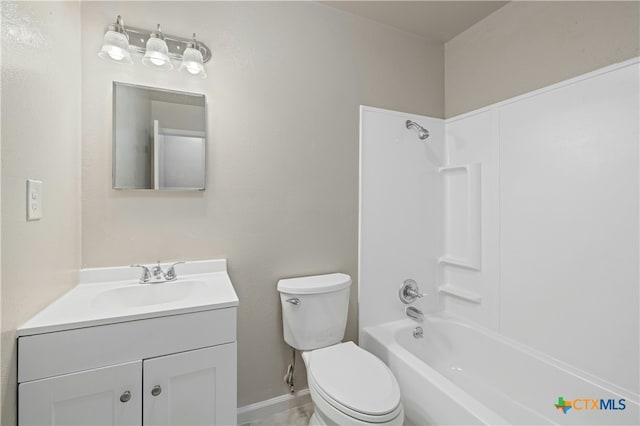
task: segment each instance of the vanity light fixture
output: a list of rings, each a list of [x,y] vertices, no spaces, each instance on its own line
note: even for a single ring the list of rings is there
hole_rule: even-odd
[[[187,46],[184,52],[182,62],[179,70],[188,74],[202,78],[206,78],[206,73],[204,69],[202,53],[197,48],[198,44],[196,40],[196,35],[194,32],[192,40]]]
[[[103,45],[99,54],[101,58],[124,63],[133,63],[130,52],[135,52],[143,55],[142,63],[150,67],[165,70],[171,70],[174,62],[181,63],[180,70],[189,75],[202,78],[206,77],[204,66],[211,58],[211,51],[205,44],[195,39],[195,33],[191,39],[164,34],[161,30],[159,24],[155,31],[151,31],[129,27],[124,27],[122,17],[119,16],[114,24],[109,25],[105,33]]]
[[[116,22],[109,25],[105,33],[102,48],[98,55],[104,59],[111,60],[117,62],[132,64],[133,62],[129,50],[129,37],[125,30],[122,17],[118,15]]]
[[[159,23],[157,26],[157,30],[151,33],[146,44],[146,51],[142,61],[143,64],[151,67],[169,71],[173,68],[168,55],[168,47],[163,35]]]

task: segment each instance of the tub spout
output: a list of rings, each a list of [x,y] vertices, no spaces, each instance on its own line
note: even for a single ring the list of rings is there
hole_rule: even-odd
[[[419,321],[423,321],[423,319],[424,315],[422,311],[412,306],[408,306],[405,311],[407,316],[408,316]]]

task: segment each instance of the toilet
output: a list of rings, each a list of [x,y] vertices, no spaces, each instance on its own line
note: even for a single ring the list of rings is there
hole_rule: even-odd
[[[342,343],[346,326],[351,279],[349,275],[338,273],[329,274],[279,280],[277,285],[282,305],[284,339],[292,347],[302,352],[302,358],[306,366],[308,383],[314,411],[308,425],[403,425],[404,416],[399,387],[392,372],[380,359],[351,342]]]

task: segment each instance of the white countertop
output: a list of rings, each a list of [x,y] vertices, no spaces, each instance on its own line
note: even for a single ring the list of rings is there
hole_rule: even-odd
[[[172,315],[238,306],[239,301],[226,270],[226,260],[188,262],[176,266],[177,281],[154,284],[139,284],[140,269],[127,266],[121,267],[87,269],[80,271],[80,284],[38,313],[17,330],[17,337],[115,323]]]

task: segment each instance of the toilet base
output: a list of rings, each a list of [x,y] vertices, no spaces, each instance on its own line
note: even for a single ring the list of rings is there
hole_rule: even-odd
[[[315,411],[314,411],[309,421],[308,425],[311,426],[323,426],[327,425],[327,423],[323,423]]]

